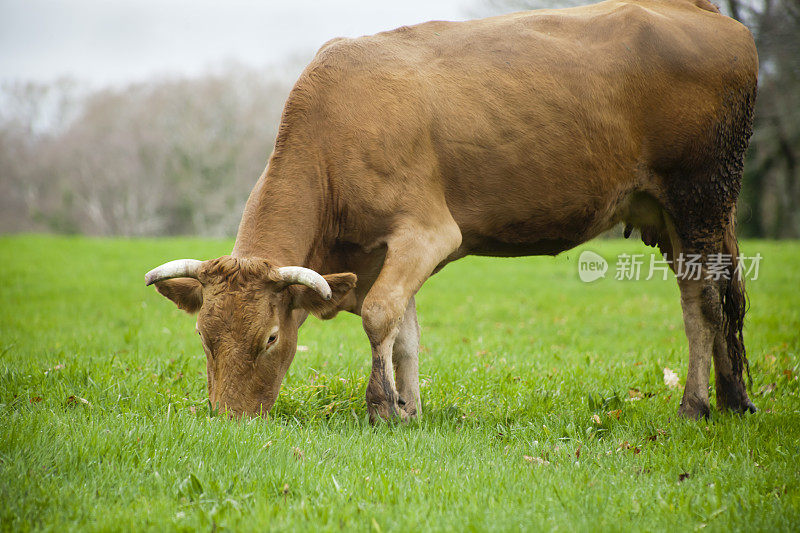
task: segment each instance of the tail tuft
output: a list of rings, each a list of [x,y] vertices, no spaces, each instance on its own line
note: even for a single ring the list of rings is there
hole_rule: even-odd
[[[732,262],[729,281],[726,285],[722,300],[723,314],[723,326],[732,370],[735,376],[741,376],[746,369],[749,384],[752,385],[752,381],[743,338],[744,317],[748,306],[744,278],[739,265],[739,250],[734,228],[735,222],[735,215],[732,211],[725,233],[723,243],[723,253],[730,255]]]

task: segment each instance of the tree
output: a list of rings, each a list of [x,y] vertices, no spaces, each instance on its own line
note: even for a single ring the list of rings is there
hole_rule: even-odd
[[[145,235],[190,234],[221,236],[235,233],[247,195],[263,169],[272,148],[288,86],[284,79],[232,65],[225,71],[192,79],[164,80],[85,93],[79,98],[63,99],[68,110],[57,124],[47,124],[54,112],[45,104],[62,90],[58,87],[26,85],[5,88],[5,99],[13,103],[13,113],[0,119],[0,169],[3,215],[0,219],[1,231],[43,230],[101,235]]]

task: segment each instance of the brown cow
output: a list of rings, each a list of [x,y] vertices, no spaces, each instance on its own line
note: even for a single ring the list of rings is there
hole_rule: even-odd
[[[413,297],[428,277],[451,261],[469,255],[512,256],[559,254],[620,223],[641,229],[643,239],[667,255],[738,253],[733,223],[757,85],[757,54],[750,31],[705,0],[611,0],[581,8],[525,12],[466,22],[431,22],[355,39],[336,39],[323,46],[298,80],[287,101],[274,150],[247,203],[231,256],[206,261],[178,260],[148,272],[146,280],[185,311],[199,313],[197,325],[207,356],[209,396],[211,403],[241,415],[268,412],[296,350],[297,331],[309,313],[328,319],[342,309],[360,315],[372,349],[372,369],[365,395],[372,420],[421,414],[418,374],[419,329]],[[753,412],[742,377],[746,361],[742,337],[744,283],[709,279],[678,279],[689,351],[689,368],[680,413],[691,418],[709,413],[709,366],[714,359],[718,408]]]

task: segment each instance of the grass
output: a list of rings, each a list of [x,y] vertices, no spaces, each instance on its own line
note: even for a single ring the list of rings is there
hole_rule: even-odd
[[[206,402],[205,361],[194,331],[194,320],[142,284],[143,273],[160,262],[180,257],[210,258],[229,252],[232,242],[189,239],[119,240],[24,236],[0,238],[0,520],[3,530],[375,530],[507,531],[512,530],[796,530],[800,523],[800,243],[744,242],[743,252],[763,255],[759,280],[749,283],[751,307],[745,331],[753,379],[751,395],[760,412],[750,417],[713,413],[710,420],[686,421],[675,417],[682,389],[668,390],[662,377],[665,366],[685,377],[687,353],[675,280],[619,281],[607,278],[587,285],[577,280],[578,249],[556,258],[494,259],[470,258],[451,265],[428,282],[417,298],[423,332],[421,362],[424,416],[417,424],[372,427],[368,424],[364,396],[370,358],[359,318],[344,314],[327,323],[310,319],[299,333],[302,345],[269,420],[232,421],[210,416]],[[633,241],[601,241],[584,246],[610,259],[621,252],[651,253]]]

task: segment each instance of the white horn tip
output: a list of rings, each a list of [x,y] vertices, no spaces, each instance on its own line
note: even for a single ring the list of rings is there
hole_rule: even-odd
[[[150,271],[146,274],[145,275],[144,279],[145,279],[146,286],[150,286],[151,285],[156,281],[155,270],[155,269]]]
[[[190,259],[183,259],[171,261],[149,271],[145,276],[145,281],[147,287],[159,281],[179,277],[196,277],[202,261]]]
[[[280,279],[288,284],[302,284],[316,291],[324,300],[329,301],[332,297],[332,291],[326,280],[318,273],[313,270],[304,267],[292,266],[278,268],[277,274]]]

